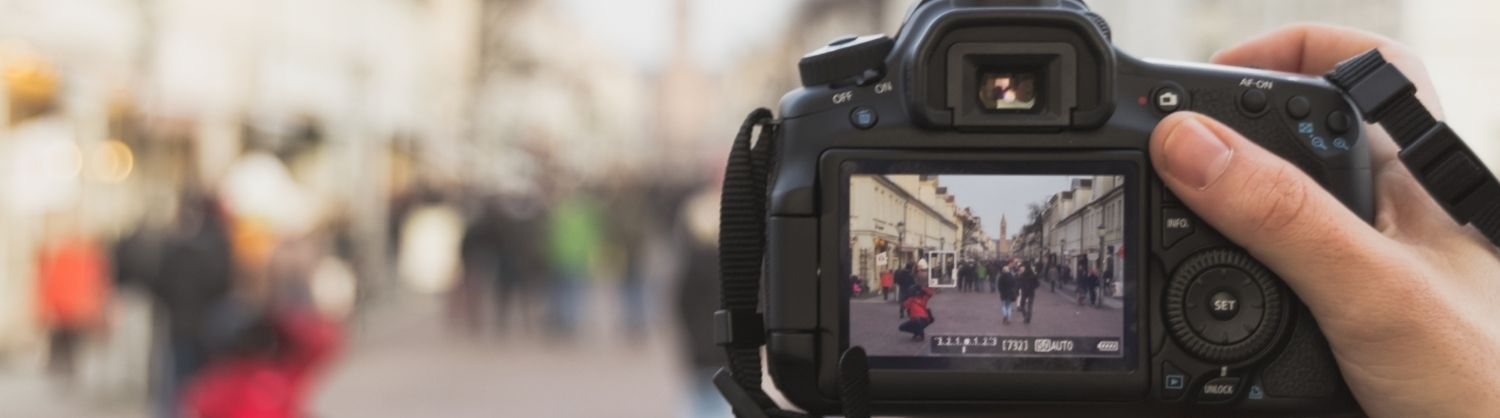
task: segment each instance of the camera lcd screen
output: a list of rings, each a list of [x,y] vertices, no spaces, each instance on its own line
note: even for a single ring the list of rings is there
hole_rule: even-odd
[[[1090,367],[1078,362],[1096,358],[1098,364],[1126,362],[1134,336],[1131,253],[1140,249],[1128,247],[1135,234],[1127,223],[1135,197],[1124,171],[1096,170],[1082,174],[973,174],[973,170],[954,170],[957,174],[923,174],[881,171],[847,173],[847,266],[844,296],[847,300],[846,343],[863,347],[876,365],[894,363],[880,360],[947,359],[936,367],[955,368],[954,358],[1013,360],[1000,368],[1033,363],[1049,369],[1087,370],[1113,367]]]

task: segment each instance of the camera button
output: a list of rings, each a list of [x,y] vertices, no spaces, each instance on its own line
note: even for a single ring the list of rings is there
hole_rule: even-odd
[[[1219,377],[1208,381],[1200,388],[1198,400],[1205,402],[1213,402],[1226,401],[1235,397],[1239,388],[1241,379],[1238,377]]]
[[[879,120],[878,114],[871,108],[860,106],[853,109],[850,114],[850,120],[852,125],[859,129],[869,129],[875,126]]]
[[[1163,209],[1162,214],[1162,244],[1163,248],[1169,248],[1174,245],[1179,241],[1195,232],[1195,221],[1188,211],[1181,209]]]
[[[1155,92],[1152,102],[1158,110],[1164,113],[1171,113],[1186,107],[1186,96],[1182,89],[1174,85],[1168,85],[1160,88]]]
[[[1305,96],[1296,96],[1288,100],[1286,107],[1287,115],[1293,118],[1300,120],[1306,118],[1311,112],[1311,102]]]
[[[1269,101],[1269,97],[1264,90],[1258,89],[1250,89],[1241,94],[1239,103],[1244,111],[1253,116],[1257,116],[1266,110]]]

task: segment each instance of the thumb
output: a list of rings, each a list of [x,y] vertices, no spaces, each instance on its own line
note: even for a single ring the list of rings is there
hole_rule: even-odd
[[[1308,176],[1294,166],[1211,118],[1191,112],[1177,112],[1160,121],[1152,136],[1150,148],[1152,161],[1163,182],[1201,218],[1276,272],[1302,297],[1316,308],[1338,306],[1337,300],[1349,298],[1351,289],[1382,288],[1383,284],[1370,283],[1373,277],[1389,277],[1372,273],[1391,261],[1393,242],[1366,224]]]

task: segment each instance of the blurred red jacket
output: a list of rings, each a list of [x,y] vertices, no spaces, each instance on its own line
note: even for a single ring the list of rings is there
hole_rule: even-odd
[[[910,317],[915,319],[917,318],[931,320],[931,314],[927,306],[930,299],[936,293],[930,288],[920,288],[915,294],[908,297],[903,303],[903,307],[906,308]]]
[[[84,238],[73,238],[46,249],[41,253],[38,262],[39,315],[45,326],[56,328],[82,328],[96,325],[103,319],[105,304],[109,296],[111,285],[106,275],[107,265],[102,251],[95,241]]]
[[[304,312],[279,316],[274,323],[282,340],[281,349],[274,355],[237,356],[211,365],[198,376],[187,390],[183,407],[185,416],[191,418],[294,418],[302,416],[308,393],[317,371],[329,362],[341,345],[341,332],[337,325],[312,312]]]

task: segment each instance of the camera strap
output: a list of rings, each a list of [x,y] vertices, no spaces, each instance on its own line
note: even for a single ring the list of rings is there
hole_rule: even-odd
[[[1416,96],[1416,86],[1394,65],[1387,62],[1378,50],[1371,50],[1337,65],[1326,78],[1346,93],[1365,119],[1378,124],[1388,132],[1400,148],[1399,158],[1434,199],[1460,224],[1472,224],[1493,244],[1500,245],[1500,183],[1478,157],[1445,123],[1438,121]]]
[[[714,377],[714,383],[740,417],[801,417],[797,413],[779,409],[761,387],[761,348],[765,340],[763,320],[758,310],[761,274],[765,242],[767,181],[770,149],[773,145],[775,125],[770,110],[759,108],[748,115],[732,145],[724,175],[720,212],[719,255],[721,288],[721,309],[715,312],[715,343],[725,348],[729,368],[719,370]],[[756,127],[761,127],[759,139],[752,148],[751,139]]]
[[[738,416],[744,418],[804,418],[810,415],[780,408],[762,388],[761,348],[765,343],[766,330],[759,307],[764,252],[766,244],[767,186],[777,126],[770,111],[760,107],[747,116],[732,145],[726,167],[721,198],[719,248],[721,291],[721,305],[714,315],[716,344],[725,348],[728,364],[714,375],[713,382]],[[845,416],[851,418],[868,418],[868,368],[865,353],[860,347],[851,347],[841,358],[840,387]],[[751,139],[757,126],[761,133],[752,146]]]

